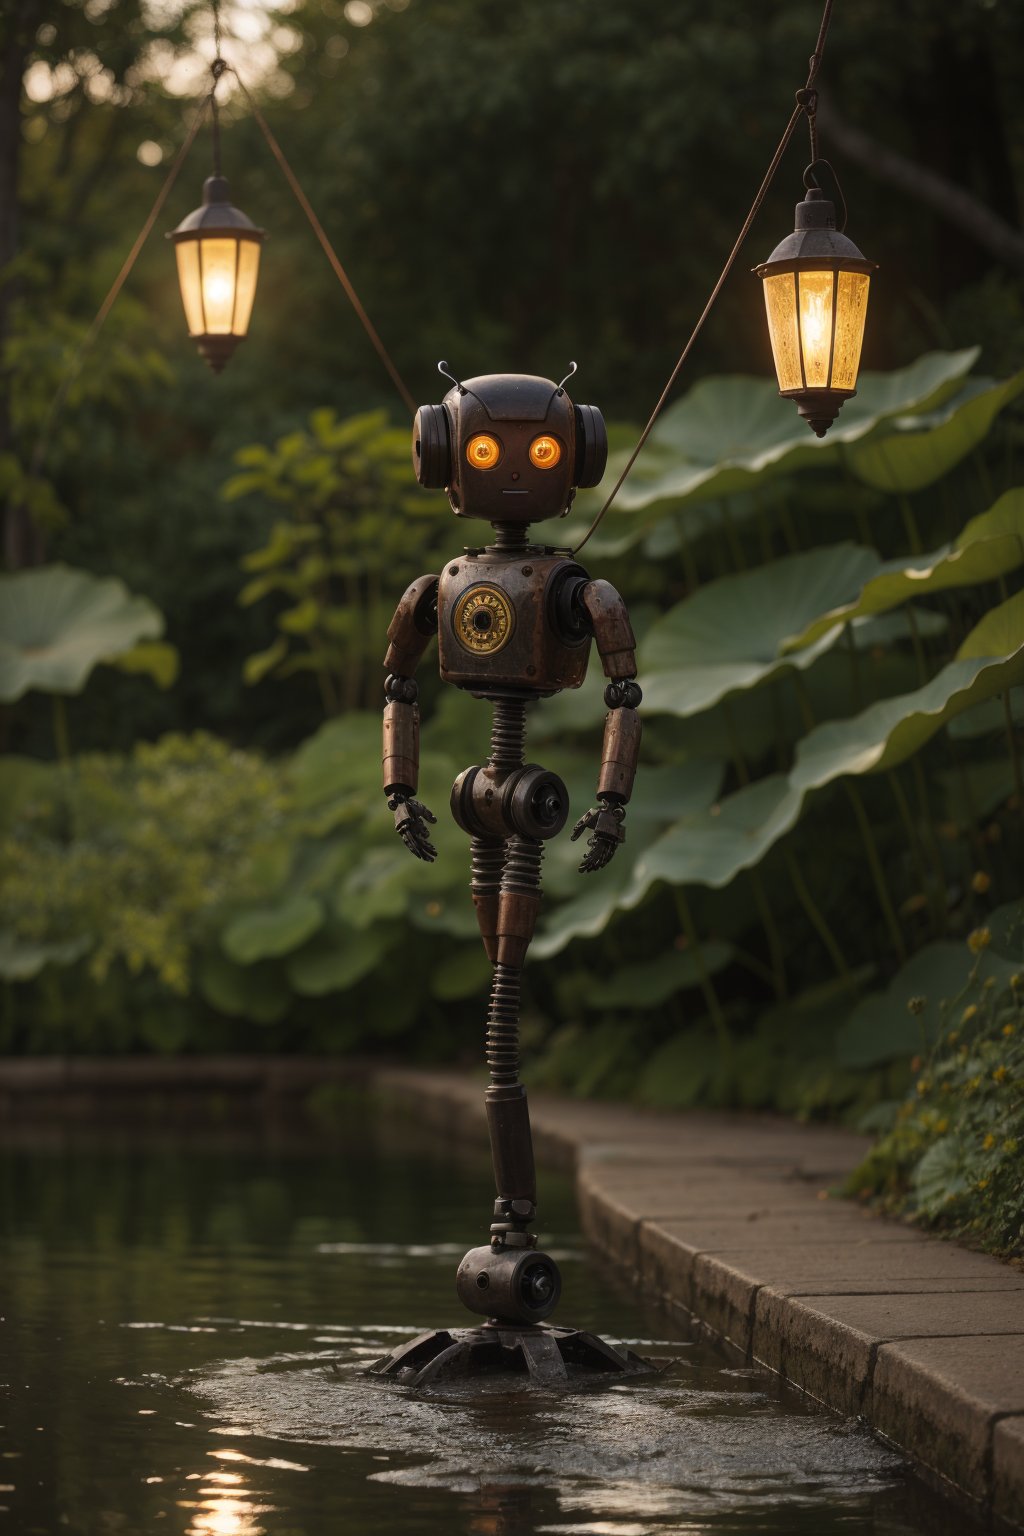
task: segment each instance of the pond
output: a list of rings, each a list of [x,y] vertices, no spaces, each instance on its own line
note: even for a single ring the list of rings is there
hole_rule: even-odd
[[[593,1329],[671,1365],[658,1379],[570,1393],[452,1387],[422,1396],[360,1374],[377,1356],[427,1327],[464,1324],[452,1285],[459,1257],[486,1232],[492,1189],[487,1162],[344,1104],[335,1109],[343,1134],[281,1125],[262,1130],[8,1129],[0,1142],[0,1528],[22,1536],[100,1536],[155,1530],[166,1536],[444,1536],[464,1532],[479,1536],[671,1536],[740,1533],[819,1536],[964,1532],[965,1519],[938,1501],[863,1427],[813,1408],[763,1374],[688,1338],[684,1325],[633,1294],[579,1239],[569,1181],[542,1174],[544,1242],[562,1264],[565,1292],[555,1320]]]

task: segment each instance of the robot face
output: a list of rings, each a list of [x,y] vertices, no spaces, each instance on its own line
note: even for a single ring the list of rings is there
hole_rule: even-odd
[[[568,396],[552,382],[535,376],[503,374],[474,378],[449,391],[441,406],[422,407],[417,414],[414,435],[414,462],[421,485],[444,485],[456,516],[486,519],[493,523],[529,523],[559,516],[570,506],[576,484],[592,484],[601,478],[606,452],[603,421],[595,407],[574,407]]]

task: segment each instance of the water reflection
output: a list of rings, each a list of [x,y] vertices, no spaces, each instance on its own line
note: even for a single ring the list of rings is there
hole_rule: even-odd
[[[966,1522],[907,1486],[901,1460],[855,1426],[783,1398],[761,1374],[728,1366],[607,1275],[582,1262],[568,1189],[546,1177],[545,1229],[571,1264],[565,1319],[629,1342],[643,1353],[682,1357],[673,1374],[651,1385],[560,1395],[510,1391],[501,1382],[421,1396],[361,1376],[361,1369],[407,1335],[460,1320],[452,1286],[452,1262],[477,1235],[472,1215],[490,1208],[492,1187],[486,1162],[460,1163],[443,1149],[383,1147],[391,1132],[350,1119],[345,1144],[286,1141],[64,1137],[39,1148],[0,1147],[0,1347],[11,1402],[1,1415],[0,1507],[10,1508],[10,1530],[70,1536],[160,1529],[177,1536],[499,1536],[697,1536],[965,1535]]]
[[[243,1475],[238,1472],[217,1470],[198,1475],[203,1480],[195,1498],[176,1500],[178,1507],[189,1512],[189,1523],[186,1528],[187,1536],[263,1536],[268,1527],[257,1517],[275,1512],[275,1504],[260,1501],[261,1496],[247,1487]]]

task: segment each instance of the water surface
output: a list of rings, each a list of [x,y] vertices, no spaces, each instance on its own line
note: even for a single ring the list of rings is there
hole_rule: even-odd
[[[108,1131],[7,1132],[0,1149],[0,1532],[43,1536],[358,1536],[472,1533],[476,1536],[689,1536],[758,1533],[762,1536],[953,1536],[966,1524],[919,1486],[900,1459],[861,1426],[812,1408],[762,1374],[688,1340],[682,1325],[635,1296],[581,1245],[568,1183],[543,1177],[545,1243],[562,1263],[565,1288],[557,1320],[593,1329],[673,1364],[659,1380],[573,1394],[457,1387],[422,1396],[360,1375],[361,1366],[423,1328],[465,1324],[452,1287],[458,1258],[485,1234],[492,1194],[487,1163],[345,1109],[344,1132],[203,1130],[161,1134]]]

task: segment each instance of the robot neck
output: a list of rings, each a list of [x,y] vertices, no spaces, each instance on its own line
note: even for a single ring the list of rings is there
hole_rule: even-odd
[[[497,551],[514,553],[527,550],[528,544],[528,524],[518,523],[497,523],[492,523],[495,536],[493,544],[487,546],[488,551]]]

